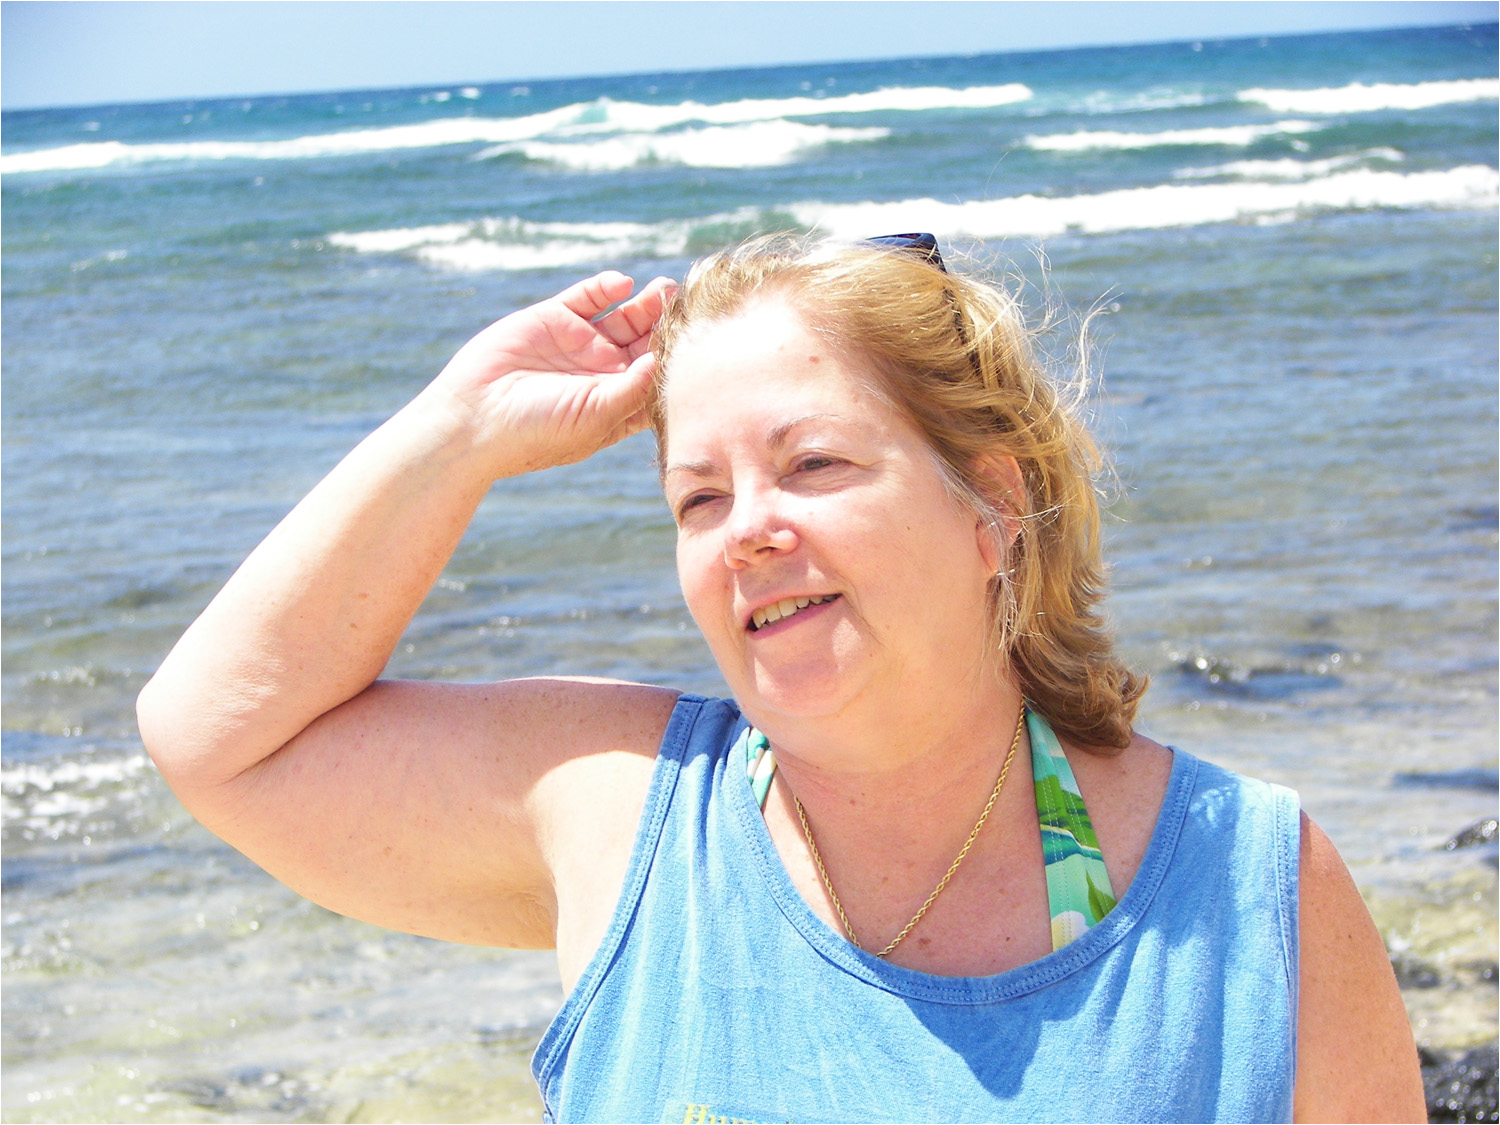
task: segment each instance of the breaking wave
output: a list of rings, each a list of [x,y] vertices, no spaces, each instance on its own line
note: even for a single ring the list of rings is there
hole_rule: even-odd
[[[1288,120],[1270,124],[1258,124],[1149,132],[1091,131],[1025,137],[1025,144],[1032,149],[1047,151],[1072,152],[1107,149],[1127,150],[1160,147],[1205,146],[1246,147],[1267,137],[1311,132],[1321,128],[1316,122]]]
[[[616,171],[639,165],[669,163],[695,167],[740,168],[775,166],[790,163],[812,151],[828,145],[878,140],[891,134],[889,128],[847,128],[782,121],[767,121],[735,126],[716,126],[665,133],[631,133],[590,141],[559,141],[535,140],[497,145],[476,154],[481,159],[518,154],[528,160],[555,164],[577,171]]]
[[[1274,166],[1259,182],[1177,183],[1060,197],[1031,195],[956,203],[927,198],[842,204],[800,202],[765,211],[751,209],[661,223],[535,223],[512,217],[434,226],[330,234],[328,243],[358,253],[403,253],[438,267],[459,270],[530,270],[688,257],[716,243],[715,232],[745,233],[775,225],[821,230],[837,238],[857,239],[882,229],[925,229],[944,237],[976,240],[1119,232],[1230,222],[1279,222],[1320,213],[1366,209],[1492,208],[1500,197],[1500,172],[1481,164],[1412,174],[1358,167],[1313,179],[1282,169],[1279,162],[1245,162]]]
[[[1480,165],[1409,174],[1361,169],[1306,182],[1274,183],[1168,184],[1065,197],[1024,196],[956,204],[929,199],[827,206],[801,204],[786,209],[801,221],[838,237],[857,238],[872,230],[891,228],[922,229],[950,237],[989,239],[1172,228],[1216,223],[1282,221],[1322,212],[1387,208],[1458,208],[1493,207],[1500,196],[1500,176],[1493,167]]]
[[[1500,98],[1500,79],[1478,79],[1435,81],[1413,84],[1355,83],[1341,87],[1300,90],[1256,88],[1240,91],[1239,101],[1263,105],[1278,113],[1315,114],[1365,113],[1388,109],[1422,109],[1442,105]]]
[[[739,125],[790,118],[881,112],[992,108],[1025,101],[1033,95],[1023,84],[961,88],[899,87],[839,96],[741,100],[709,104],[687,101],[663,106],[601,98],[515,118],[468,116],[444,118],[416,124],[315,134],[285,139],[244,141],[212,140],[134,143],[99,141],[0,155],[0,174],[77,171],[155,162],[312,159],[469,144],[514,145],[551,138],[555,141],[605,133],[648,134],[695,123],[712,126]],[[711,150],[725,139],[700,129],[699,150]],[[596,158],[601,161],[623,159],[627,144]],[[548,150],[548,155],[534,158],[568,162],[565,156]],[[590,162],[587,167],[613,168],[627,165]],[[814,146],[800,143],[793,151]]]
[[[1204,179],[1230,177],[1249,180],[1269,180],[1273,181],[1306,180],[1325,176],[1358,166],[1376,164],[1396,164],[1405,160],[1404,154],[1394,148],[1381,147],[1319,160],[1299,160],[1288,158],[1276,160],[1244,160],[1206,167],[1179,169],[1173,173],[1175,179]]]

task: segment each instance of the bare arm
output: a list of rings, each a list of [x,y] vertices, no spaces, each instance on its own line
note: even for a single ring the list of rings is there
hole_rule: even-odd
[[[1300,881],[1300,975],[1297,1060],[1294,1117],[1298,1122],[1425,1122],[1427,1118],[1419,1064],[1409,1022],[1384,945],[1346,867],[1326,835],[1304,814],[1302,818]]]
[[[609,789],[641,773],[615,760],[650,755],[670,707],[670,694],[628,685],[535,680],[482,687],[374,683],[407,625],[449,557],[494,479],[583,458],[641,428],[653,361],[646,348],[669,283],[656,282],[596,324],[591,319],[630,293],[631,281],[618,274],[602,274],[489,327],[462,349],[428,388],[346,457],[261,544],[186,633],[140,695],[138,715],[145,744],[177,795],[202,822],[292,886],[340,912],[418,932],[497,944],[550,944],[557,909],[551,865],[569,829],[539,805],[551,791],[541,780],[570,760],[593,758],[601,767],[575,780]]]

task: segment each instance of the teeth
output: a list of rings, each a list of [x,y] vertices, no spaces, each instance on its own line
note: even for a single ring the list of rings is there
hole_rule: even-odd
[[[838,595],[786,598],[778,602],[755,611],[752,615],[751,627],[755,630],[793,615],[811,605],[821,604],[832,599]]]

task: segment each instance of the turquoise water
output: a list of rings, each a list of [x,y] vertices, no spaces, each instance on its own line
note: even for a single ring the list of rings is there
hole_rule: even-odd
[[[932,228],[951,258],[1022,279],[1038,312],[1050,295],[1095,318],[1096,418],[1116,457],[1107,534],[1123,648],[1155,680],[1142,714],[1148,732],[1224,764],[1293,785],[1348,858],[1404,975],[1418,1039],[1442,1047],[1494,1038],[1495,849],[1443,850],[1444,840],[1496,809],[1497,43],[1495,26],[535,83],[9,113],[0,118],[3,213],[3,1035],[5,1120],[455,1120],[536,1116],[524,1061],[561,997],[548,957],[446,946],[358,925],[299,901],[193,824],[156,779],[134,732],[132,698],[174,640],[248,550],[351,445],[404,403],[479,326],[598,267],[680,275],[692,256],[759,229],[818,226],[843,236]],[[391,674],[461,680],[554,672],[609,674],[715,693],[723,687],[676,591],[671,522],[657,494],[648,439],[636,438],[588,463],[497,486],[392,663]]]

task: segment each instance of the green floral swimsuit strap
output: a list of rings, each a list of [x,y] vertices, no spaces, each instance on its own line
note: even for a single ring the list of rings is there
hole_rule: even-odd
[[[1030,741],[1038,814],[1041,830],[1054,952],[1075,939],[1104,918],[1116,902],[1093,828],[1073,774],[1059,742],[1046,720],[1028,707],[1026,720]],[[756,803],[763,812],[776,767],[773,751],[764,735],[750,726],[740,736],[731,752],[731,761],[741,755]]]
[[[1099,845],[1075,778],[1058,739],[1045,719],[1028,707],[1027,722],[1047,884],[1054,951],[1063,947],[1103,919],[1117,903]]]

